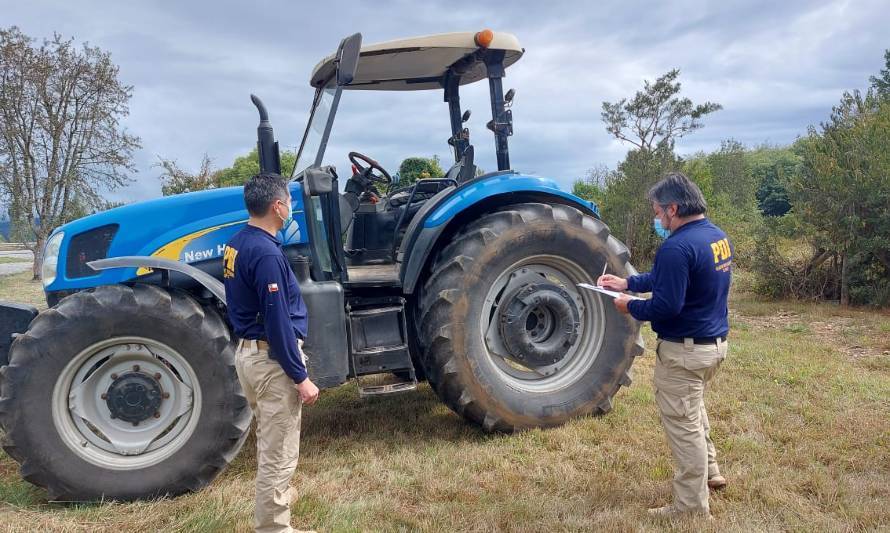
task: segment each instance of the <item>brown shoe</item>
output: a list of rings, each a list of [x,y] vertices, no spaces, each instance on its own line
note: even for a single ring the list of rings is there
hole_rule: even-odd
[[[720,491],[726,488],[727,482],[725,478],[722,475],[718,474],[709,478],[707,482],[709,489],[716,491]]]

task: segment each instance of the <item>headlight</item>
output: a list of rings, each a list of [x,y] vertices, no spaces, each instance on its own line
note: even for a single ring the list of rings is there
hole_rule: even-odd
[[[41,275],[43,286],[46,287],[55,281],[57,273],[58,258],[61,245],[64,238],[64,232],[58,232],[50,238],[44,248]]]

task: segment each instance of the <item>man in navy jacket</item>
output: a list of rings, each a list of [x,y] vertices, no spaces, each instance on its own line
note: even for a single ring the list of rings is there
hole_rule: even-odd
[[[223,263],[228,317],[239,340],[236,355],[236,369],[241,386],[257,420],[257,466],[254,529],[258,532],[290,532],[290,503],[294,495],[290,482],[298,461],[302,404],[310,405],[316,401],[319,391],[308,377],[301,345],[307,333],[307,310],[295,277],[276,237],[279,231],[292,222],[292,206],[286,179],[277,174],[261,173],[251,178],[244,186],[244,196],[249,218],[247,225],[232,237],[224,249]]]
[[[648,195],[655,214],[654,224],[656,232],[666,239],[657,251],[652,271],[625,279],[611,275],[603,275],[597,283],[613,290],[653,293],[649,300],[634,300],[626,295],[617,296],[614,303],[620,312],[629,313],[638,320],[649,321],[658,338],[654,379],[655,395],[675,465],[672,505],[649,510],[654,516],[688,512],[709,515],[708,488],[721,489],[726,485],[716,461],[716,451],[709,435],[709,422],[703,399],[706,384],[714,377],[727,352],[728,316],[727,299],[731,280],[732,248],[725,233],[705,217],[706,203],[698,187],[682,174],[673,172],[653,186]]]

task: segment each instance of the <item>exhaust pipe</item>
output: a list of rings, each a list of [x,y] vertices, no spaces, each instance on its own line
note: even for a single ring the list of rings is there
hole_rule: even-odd
[[[259,112],[260,120],[257,130],[257,136],[258,140],[257,144],[259,164],[261,172],[273,172],[279,174],[281,173],[280,157],[278,142],[275,141],[274,136],[273,129],[269,121],[267,111],[261,100],[256,96],[251,93],[251,100]]]

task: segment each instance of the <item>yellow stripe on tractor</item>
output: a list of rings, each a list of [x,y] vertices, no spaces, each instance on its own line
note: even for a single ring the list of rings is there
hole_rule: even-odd
[[[247,222],[242,220],[234,222],[219,225],[197,231],[179,238],[162,246],[152,253],[150,257],[155,257],[179,261],[183,250],[190,242],[200,237],[219,229],[230,226]],[[153,272],[153,269],[144,267],[137,270],[137,276],[141,276]]]

